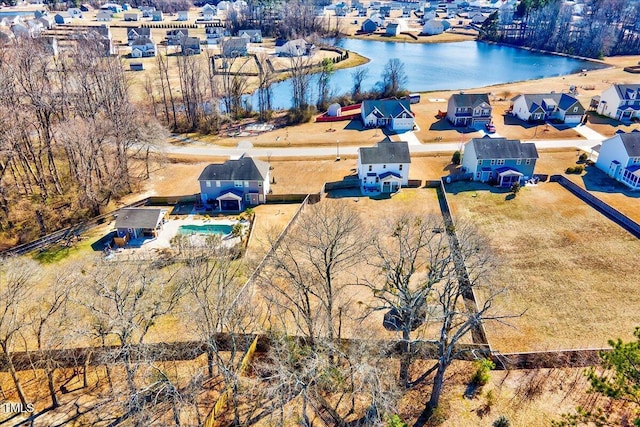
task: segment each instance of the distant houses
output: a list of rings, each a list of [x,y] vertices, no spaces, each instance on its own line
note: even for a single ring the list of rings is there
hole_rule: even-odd
[[[297,39],[293,40],[276,40],[275,52],[278,56],[291,57],[309,56],[313,55],[315,50],[315,46],[311,43],[309,43],[303,39]]]
[[[394,193],[404,186],[408,185],[408,180],[409,168],[411,161],[410,154],[407,142],[380,142],[374,147],[362,147],[358,149],[357,169],[362,194]]]
[[[538,154],[534,143],[524,143],[520,141],[503,138],[493,138],[485,137],[472,139],[464,145],[462,166],[466,172],[472,174],[473,180],[483,182],[493,182],[502,187],[509,187],[515,183],[522,183],[533,177]]]
[[[131,58],[154,57],[156,54],[156,45],[150,37],[142,36],[137,38],[132,42],[131,47]]]
[[[258,205],[266,202],[266,197],[269,192],[270,180],[270,167],[268,163],[249,157],[242,156],[238,159],[228,160],[221,164],[211,164],[206,167],[198,178],[201,201],[206,206],[210,206],[219,211],[242,211],[248,206]]]
[[[365,127],[386,127],[391,130],[396,131],[401,131],[412,130],[414,127],[414,116],[411,111],[410,100],[406,99],[399,100],[395,99],[387,100],[364,100],[361,105],[361,118]]]
[[[640,190],[640,132],[633,132],[629,133],[619,133],[614,136],[603,141],[597,159],[596,166],[603,171],[610,177],[622,183],[633,190]]]

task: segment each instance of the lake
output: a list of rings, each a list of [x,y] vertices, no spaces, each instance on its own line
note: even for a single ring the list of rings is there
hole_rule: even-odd
[[[389,59],[398,58],[403,62],[408,79],[407,89],[412,92],[465,89],[518,81],[531,80],[575,73],[583,69],[589,70],[603,68],[602,64],[557,55],[540,53],[518,48],[471,41],[448,43],[406,43],[373,41],[356,39],[344,39],[339,41],[339,46],[369,58],[370,62],[354,68],[336,70],[331,79],[332,94],[336,95],[350,92],[352,84],[352,74],[355,69],[362,67],[368,69],[368,75],[363,84],[363,90],[370,90],[380,79],[385,66]],[[277,109],[288,109],[291,105],[291,84],[288,80],[273,85],[273,107]],[[255,109],[258,105],[257,98],[254,94],[252,102]],[[315,104],[316,96],[315,91],[311,102]],[[317,88],[317,80],[313,81],[313,88]]]

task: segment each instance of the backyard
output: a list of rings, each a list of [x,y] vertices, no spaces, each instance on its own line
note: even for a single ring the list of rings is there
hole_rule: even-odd
[[[640,314],[628,309],[640,303],[635,287],[640,277],[635,265],[640,247],[639,241],[556,183],[543,183],[522,189],[514,199],[508,193],[475,183],[456,183],[447,186],[448,195],[455,220],[470,220],[491,239],[491,248],[500,264],[496,272],[499,277],[506,278],[504,284],[510,290],[496,301],[496,307],[500,312],[523,315],[503,324],[486,324],[491,347],[502,352],[606,347],[608,338],[617,337],[629,340],[634,328],[640,321]]]

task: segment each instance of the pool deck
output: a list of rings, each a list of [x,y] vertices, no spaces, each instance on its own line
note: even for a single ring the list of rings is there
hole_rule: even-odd
[[[233,225],[237,222],[235,220],[221,219],[207,219],[201,220],[195,219],[193,215],[189,215],[181,219],[171,219],[166,222],[156,238],[145,241],[138,250],[166,249],[171,247],[171,241],[178,233],[179,227],[185,225],[195,225],[199,226],[206,225]],[[240,237],[228,237],[223,239],[223,243],[227,246],[232,246],[240,242]],[[205,235],[199,234],[194,234],[189,238],[195,246],[201,241],[204,243]]]

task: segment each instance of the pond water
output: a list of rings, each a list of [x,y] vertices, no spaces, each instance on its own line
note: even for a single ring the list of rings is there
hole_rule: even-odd
[[[524,49],[473,41],[449,43],[409,43],[387,42],[353,39],[344,39],[339,41],[339,46],[369,58],[370,62],[354,68],[337,70],[331,78],[331,91],[333,95],[345,94],[351,90],[352,82],[352,73],[357,69],[363,67],[367,69],[367,77],[363,83],[363,90],[372,89],[380,79],[388,59],[399,58],[404,64],[404,68],[408,78],[407,89],[412,92],[465,89],[518,81],[530,80],[575,73],[584,69],[589,70],[603,68],[602,64],[557,55],[534,52]],[[291,83],[287,80],[273,85],[273,107],[277,109],[288,109],[291,105]],[[254,108],[258,107],[257,97],[254,93],[251,101]],[[316,96],[315,89],[310,102],[315,104]],[[316,78],[311,85],[314,89],[318,86]]]

